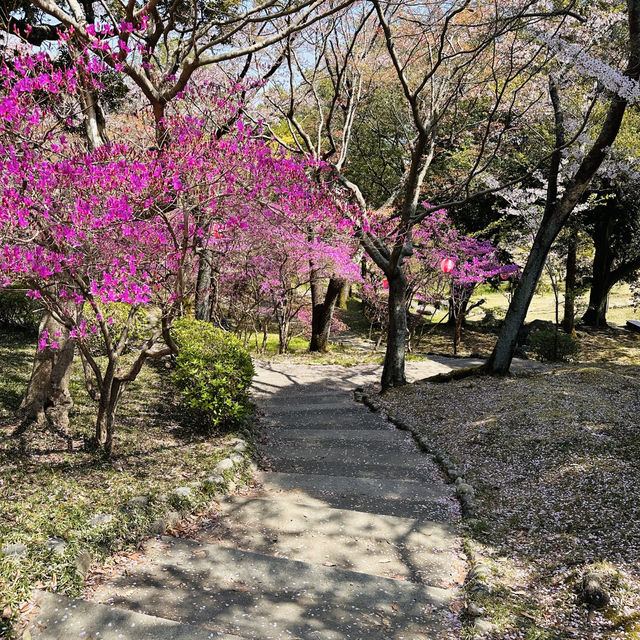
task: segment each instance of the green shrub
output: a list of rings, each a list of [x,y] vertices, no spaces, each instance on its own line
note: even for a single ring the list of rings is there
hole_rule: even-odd
[[[236,425],[250,413],[249,389],[254,373],[253,365],[249,354],[235,336],[214,327],[209,323],[199,321],[189,318],[181,318],[174,324],[173,335],[179,347],[174,376],[174,380],[181,391],[185,409],[194,424],[205,430],[225,428]]]
[[[0,290],[0,325],[26,330],[31,333],[37,333],[42,315],[42,306],[38,301],[28,297],[24,288],[20,285],[16,285]]]
[[[556,344],[556,332],[553,330],[537,330],[530,333],[527,341],[530,348],[539,359],[549,361],[564,361],[577,354],[579,350],[579,343],[574,337],[560,330],[557,333],[557,347]]]

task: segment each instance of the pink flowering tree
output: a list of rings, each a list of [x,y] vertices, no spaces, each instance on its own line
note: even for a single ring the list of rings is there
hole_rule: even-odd
[[[329,203],[325,184],[318,182],[314,193],[309,192],[311,181],[304,182],[305,169],[266,143],[257,141],[240,121],[230,136],[221,139],[208,134],[204,121],[177,113],[166,120],[170,140],[160,149],[149,144],[156,132],[143,119],[124,142],[109,144],[89,152],[63,132],[69,116],[62,117],[55,98],[60,95],[74,96],[80,75],[93,73],[90,67],[59,70],[42,53],[5,60],[0,70],[0,145],[3,151],[0,166],[2,207],[0,214],[0,268],[3,286],[19,280],[69,332],[95,379],[98,397],[95,438],[108,455],[112,448],[117,406],[127,385],[136,378],[145,362],[177,351],[170,333],[172,321],[194,297],[200,248],[209,246],[220,228],[245,227],[248,236],[272,215],[286,218],[301,210],[307,224],[319,224],[314,214],[322,197]],[[139,344],[131,345],[131,329],[141,308],[157,319]],[[60,336],[44,331],[39,340],[40,350],[60,349]],[[114,303],[127,309],[125,321],[117,323],[111,313]],[[88,344],[97,337],[107,358],[97,359]]]
[[[3,149],[2,176],[2,213],[0,217],[2,285],[18,280],[30,287],[30,296],[40,299],[49,313],[69,331],[69,337],[76,342],[97,381],[99,401],[95,438],[109,453],[112,443],[115,413],[122,391],[137,375],[146,359],[169,353],[175,349],[169,333],[171,322],[190,287],[191,254],[194,232],[193,211],[196,201],[208,198],[207,192],[185,194],[184,168],[199,161],[197,136],[183,129],[176,138],[181,143],[163,153],[147,150],[135,145],[113,144],[86,154],[78,143],[65,137],[54,100],[56,94],[73,95],[78,86],[78,67],[60,71],[44,55],[25,56],[6,62],[1,71],[3,83],[0,138]],[[123,359],[131,323],[139,307],[153,305],[159,310],[160,320],[133,359]],[[125,304],[131,310],[117,337],[107,309],[115,303]],[[108,359],[103,367],[87,346],[88,335],[99,334]],[[60,335],[43,330],[38,341],[40,350],[60,348]],[[88,321],[83,309],[91,309]]]
[[[408,319],[409,344],[429,305],[438,307],[445,301],[450,300],[450,310],[455,316],[453,348],[456,354],[459,343],[462,325],[465,317],[473,307],[478,306],[482,300],[470,308],[468,304],[477,286],[498,277],[506,279],[517,277],[519,270],[517,265],[500,263],[496,248],[489,242],[465,236],[453,227],[444,210],[436,210],[428,215],[421,226],[414,231],[414,253],[406,263],[407,285],[406,311]],[[363,293],[367,302],[371,320],[386,328],[389,282],[375,271],[363,285]],[[446,272],[441,268],[443,260],[450,261],[450,270]],[[382,227],[375,230],[379,235],[384,233]],[[427,210],[430,204],[422,203]]]
[[[329,189],[324,166],[299,156],[287,156],[282,151],[274,152],[267,142],[253,138],[250,142],[255,165],[245,164],[242,180],[251,185],[255,199],[252,207],[247,207],[246,199],[232,196],[219,200],[227,216],[225,224],[218,226],[208,245],[212,253],[217,306],[214,316],[220,321],[225,312],[229,319],[228,327],[241,333],[251,326],[254,333],[262,332],[265,337],[270,323],[275,323],[278,329],[280,353],[286,352],[292,335],[293,324],[305,317],[313,278],[318,277],[352,279],[359,277],[357,267],[352,259],[355,244],[349,206]]]

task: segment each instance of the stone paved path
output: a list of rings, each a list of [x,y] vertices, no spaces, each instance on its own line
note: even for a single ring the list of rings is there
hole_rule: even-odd
[[[202,529],[194,540],[163,537],[149,541],[144,561],[96,593],[97,602],[75,601],[51,594],[41,594],[38,618],[43,628],[33,636],[48,640],[82,638],[199,640],[203,638],[281,640],[287,639],[312,640],[430,640],[459,637],[458,623],[452,610],[466,568],[455,528],[459,509],[452,491],[428,457],[419,452],[404,432],[400,432],[353,400],[353,389],[379,377],[379,366],[354,367],[273,365],[259,367],[254,387],[256,400],[264,415],[264,437],[260,447],[266,470],[261,472],[257,488],[248,495],[233,497],[223,504],[221,517]],[[410,376],[418,378],[449,369],[446,362],[411,365]]]

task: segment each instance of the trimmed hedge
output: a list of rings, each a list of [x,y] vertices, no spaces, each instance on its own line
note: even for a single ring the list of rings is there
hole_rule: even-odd
[[[201,430],[223,429],[236,426],[245,419],[251,411],[249,389],[254,374],[254,370],[250,355],[234,335],[216,328],[209,323],[181,317],[174,325],[172,334],[179,348],[174,375],[174,380],[181,392],[183,405],[190,420]]]

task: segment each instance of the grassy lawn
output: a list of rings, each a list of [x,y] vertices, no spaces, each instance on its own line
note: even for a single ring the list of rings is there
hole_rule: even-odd
[[[14,415],[27,385],[34,345],[34,340],[19,333],[1,332],[0,337],[0,543],[26,545],[26,555],[0,555],[0,637],[9,636],[20,605],[27,599],[31,587],[36,586],[73,595],[79,594],[82,584],[81,567],[76,566],[79,552],[87,552],[93,561],[102,561],[114,551],[132,547],[148,532],[153,521],[171,510],[195,510],[209,502],[215,487],[194,485],[191,498],[186,500],[171,496],[171,490],[211,475],[215,464],[230,453],[235,433],[202,436],[180,423],[178,403],[166,369],[162,366],[144,368],[137,381],[126,390],[120,411],[113,456],[109,461],[83,448],[84,437],[91,436],[96,409],[85,391],[80,365],[73,370],[72,393],[76,403],[72,417],[74,451],[68,454],[65,440],[46,430],[31,429],[21,442],[11,436],[16,427]],[[127,506],[130,497],[151,496],[148,504],[137,507]],[[64,541],[64,548],[50,549],[47,542],[52,539]],[[100,514],[114,516],[93,524],[91,519]]]
[[[609,299],[609,310],[607,314],[607,319],[610,325],[617,326],[623,326],[627,319],[633,319],[640,320],[640,308],[634,309],[631,303],[631,292],[627,284],[614,286]],[[535,294],[530,306],[527,317],[527,322],[537,319],[555,321],[555,298],[551,290]],[[505,292],[491,290],[481,291],[472,297],[472,302],[483,298],[486,302],[478,309],[473,312],[471,317],[477,319],[482,318],[486,310],[493,309],[504,312],[508,306],[508,298]],[[576,317],[579,319],[587,308],[588,300],[588,293],[576,298]],[[563,307],[563,296],[561,290],[559,315],[562,319]]]
[[[436,448],[450,457],[477,492],[477,516],[464,527],[468,543],[474,552],[488,560],[490,592],[470,595],[497,627],[491,639],[578,639],[595,638],[639,640],[640,636],[640,503],[637,496],[640,483],[640,366],[610,365],[566,365],[541,373],[530,373],[505,379],[475,378],[444,384],[425,383],[386,393],[382,403],[396,416],[411,422]],[[611,604],[587,623],[586,611],[577,604],[576,589],[584,572],[594,570],[602,572],[611,595]],[[640,340],[636,341],[636,357],[640,351]]]

